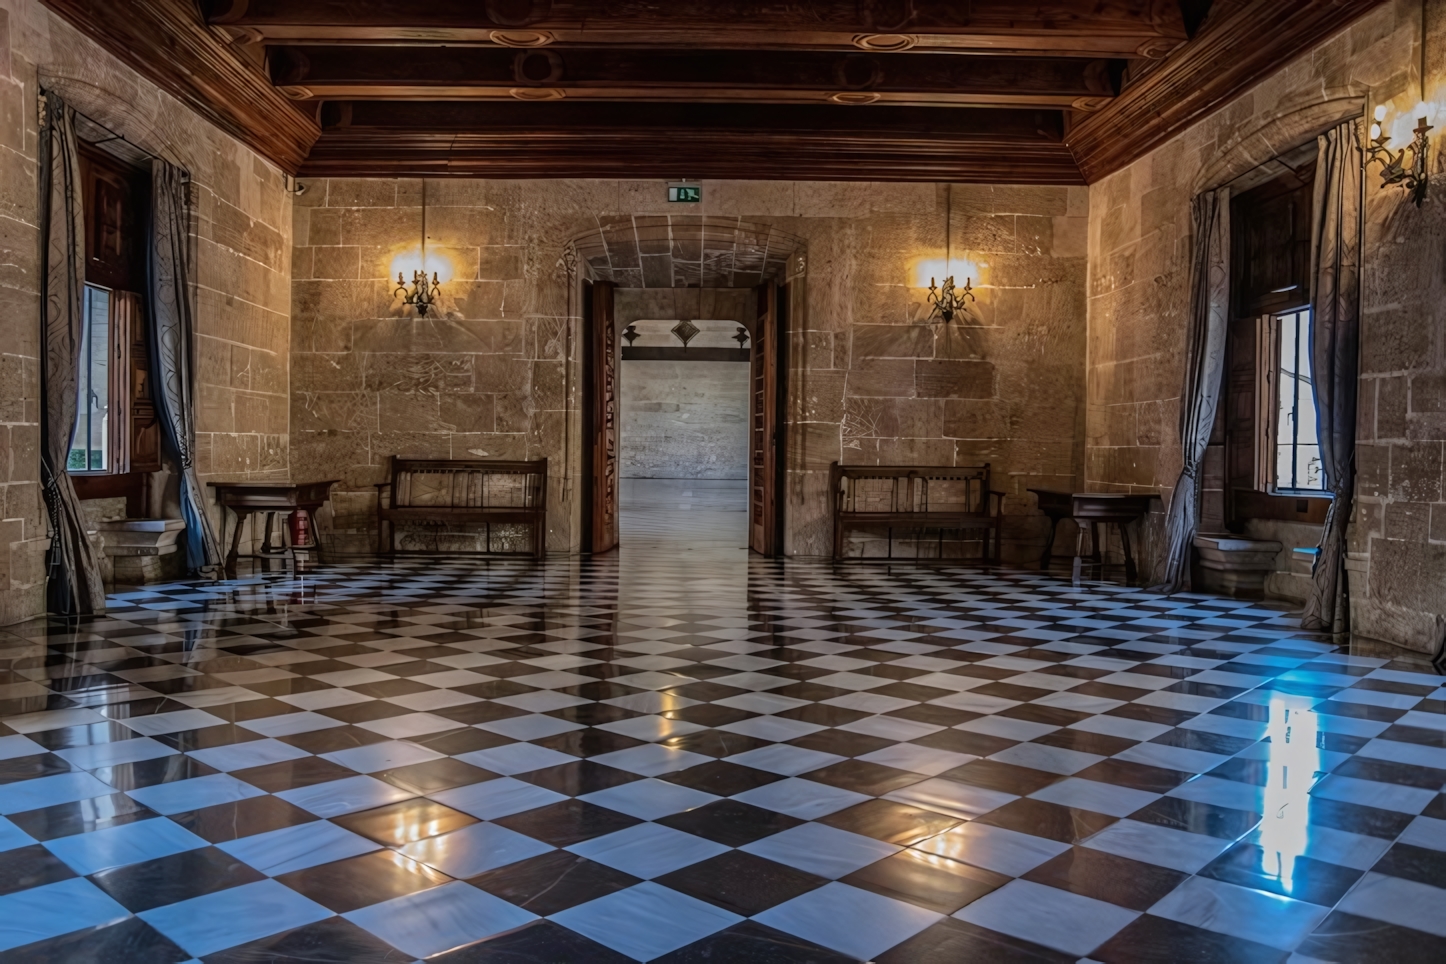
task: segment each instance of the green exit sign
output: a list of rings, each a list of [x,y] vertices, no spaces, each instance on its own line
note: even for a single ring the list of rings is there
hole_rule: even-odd
[[[668,202],[700,203],[702,194],[700,185],[669,185],[668,190]]]

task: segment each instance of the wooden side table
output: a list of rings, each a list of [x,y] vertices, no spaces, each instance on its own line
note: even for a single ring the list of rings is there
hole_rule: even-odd
[[[1039,508],[1051,519],[1050,530],[1040,567],[1047,570],[1052,553],[1058,522],[1071,517],[1080,526],[1072,570],[1074,580],[1080,579],[1083,563],[1083,541],[1087,524],[1091,534],[1091,562],[1102,565],[1101,543],[1099,526],[1115,523],[1120,533],[1125,560],[1126,583],[1133,585],[1138,575],[1126,528],[1127,524],[1140,518],[1148,512],[1150,500],[1156,496],[1093,492],[1067,493],[1031,488],[1027,490],[1037,496]]]
[[[215,482],[207,483],[215,490],[218,503],[225,508],[229,508],[235,517],[235,526],[225,564],[226,572],[234,574],[239,555],[239,543],[246,518],[254,513],[268,513],[266,537],[261,552],[271,551],[270,536],[271,524],[277,512],[305,511],[312,518],[313,548],[321,549],[319,530],[315,524],[314,512],[329,501],[330,491],[339,479],[300,484],[260,482]],[[224,543],[224,518],[222,537]]]

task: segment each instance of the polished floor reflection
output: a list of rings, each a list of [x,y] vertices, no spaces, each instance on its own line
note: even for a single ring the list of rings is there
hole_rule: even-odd
[[[0,655],[0,960],[139,962],[700,962],[1221,961],[1446,961],[1446,693],[1423,665],[1348,655],[1299,628],[1279,607],[1198,596],[1167,598],[1108,584],[1077,589],[1056,576],[972,568],[786,563],[752,558],[741,549],[746,507],[735,485],[629,486],[622,551],[596,560],[519,561],[434,559],[325,565],[309,571],[119,593],[102,620],[9,627]]]

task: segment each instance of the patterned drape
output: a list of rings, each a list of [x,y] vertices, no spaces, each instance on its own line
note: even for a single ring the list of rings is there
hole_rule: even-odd
[[[85,523],[67,464],[77,413],[77,394],[83,327],[85,240],[82,195],[73,111],[56,94],[45,92],[38,167],[41,250],[40,268],[42,360],[41,369],[41,461],[43,490],[52,542],[47,557],[47,608],[53,613],[65,615],[93,614],[105,610],[105,595],[99,562],[87,535]]]
[[[194,320],[190,298],[189,222],[190,210],[187,173],[158,158],[152,163],[152,233],[148,247],[149,303],[149,341],[154,361],[154,392],[162,429],[179,468],[181,513],[186,524],[185,545],[188,567],[191,572],[215,574],[222,559],[195,466]]]
[[[1162,581],[1154,590],[1169,593],[1190,589],[1192,544],[1198,528],[1201,504],[1200,474],[1216,415],[1222,383],[1229,304],[1230,234],[1228,187],[1197,194],[1192,205],[1193,233],[1192,280],[1185,382],[1180,400],[1180,432],[1183,467],[1173,492],[1166,521],[1166,543]]]
[[[1312,383],[1317,412],[1323,472],[1332,498],[1312,574],[1312,590],[1301,621],[1303,628],[1337,632],[1349,631],[1349,597],[1345,570],[1347,526],[1351,515],[1355,467],[1355,442],[1360,321],[1360,261],[1363,218],[1363,157],[1356,120],[1349,121],[1319,137],[1313,208],[1311,345]]]

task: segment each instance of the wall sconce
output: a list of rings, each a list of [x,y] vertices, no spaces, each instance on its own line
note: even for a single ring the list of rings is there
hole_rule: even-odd
[[[1382,122],[1386,119],[1387,107],[1383,104],[1376,106],[1370,132],[1370,142],[1367,148],[1367,163],[1378,162],[1382,164],[1381,174],[1383,185],[1404,184],[1414,204],[1419,207],[1425,198],[1428,185],[1427,159],[1429,150],[1428,133],[1434,129],[1428,122],[1429,107],[1424,101],[1417,105],[1418,122],[1412,143],[1399,151],[1393,152],[1386,146],[1390,139],[1382,130]],[[1408,166],[1406,159],[1409,151],[1411,159]]]
[[[951,272],[944,280],[942,288],[937,285],[936,278],[930,277],[928,303],[933,306],[930,317],[937,317],[947,324],[966,309],[966,302],[977,300],[972,291],[972,277],[967,277],[962,289],[956,289],[953,276]],[[952,183],[946,186],[946,255],[943,269],[948,273],[952,267]]]
[[[932,314],[940,318],[946,323],[951,322],[955,315],[964,311],[966,300],[971,301],[976,300],[972,290],[972,278],[967,278],[963,289],[956,289],[953,276],[945,279],[942,288],[936,286],[935,279],[931,278],[928,302],[934,306]]]
[[[404,305],[415,308],[420,317],[425,317],[429,311],[441,298],[440,285],[436,271],[428,280],[426,269],[427,261],[426,251],[427,239],[426,223],[427,219],[427,183],[425,177],[422,181],[422,227],[421,270],[415,270],[411,287],[406,284],[402,272],[398,271],[397,286],[392,297],[401,295]]]

